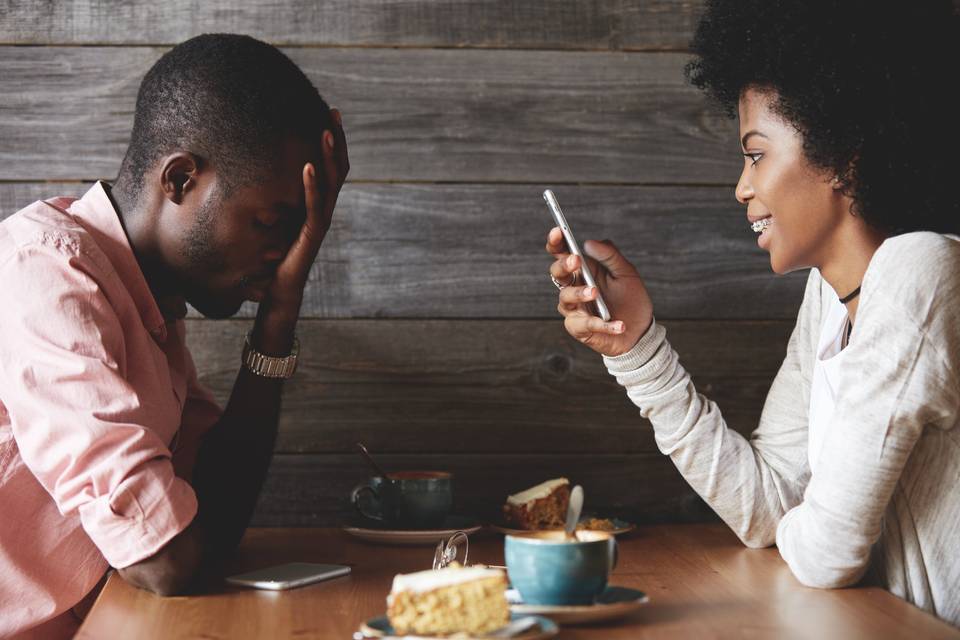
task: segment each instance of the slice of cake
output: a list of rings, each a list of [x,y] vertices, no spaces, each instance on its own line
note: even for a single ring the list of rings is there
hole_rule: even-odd
[[[449,567],[443,569],[398,575],[394,579],[391,591],[387,599],[389,621],[397,635],[447,635],[461,633],[480,635],[499,629],[509,622],[510,614],[506,598],[507,578],[502,569]]]
[[[508,497],[503,509],[506,522],[521,529],[535,530],[563,528],[570,497],[570,488],[568,478],[557,478],[545,482],[526,490]]]

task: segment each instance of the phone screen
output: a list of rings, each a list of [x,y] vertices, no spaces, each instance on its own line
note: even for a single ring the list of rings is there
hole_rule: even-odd
[[[329,564],[303,563],[290,563],[282,565],[265,568],[226,578],[226,582],[240,586],[246,586],[263,589],[279,590],[292,588],[348,574],[352,571],[349,566]]]

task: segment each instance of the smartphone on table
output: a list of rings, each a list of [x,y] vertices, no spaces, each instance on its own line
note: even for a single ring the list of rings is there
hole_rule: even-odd
[[[349,566],[329,564],[303,563],[290,563],[244,573],[226,578],[226,582],[233,585],[272,590],[283,590],[298,587],[349,574],[351,570]]]
[[[582,266],[580,272],[586,286],[597,288],[597,296],[593,303],[595,314],[600,316],[605,321],[611,321],[611,315],[593,276],[582,253],[570,227],[565,218],[552,190],[548,189],[543,192],[543,197],[554,218],[556,225],[560,228],[568,248],[572,254],[580,257]]]

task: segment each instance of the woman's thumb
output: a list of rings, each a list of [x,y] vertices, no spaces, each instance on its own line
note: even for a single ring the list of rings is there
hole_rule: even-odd
[[[623,256],[612,242],[608,240],[600,241],[589,240],[584,243],[584,249],[586,254],[600,263],[614,277],[618,277],[636,275],[636,269]]]

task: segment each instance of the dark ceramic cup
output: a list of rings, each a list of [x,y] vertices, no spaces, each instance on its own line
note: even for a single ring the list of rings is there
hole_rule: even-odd
[[[509,578],[512,584],[519,592],[524,604],[547,605],[580,605],[591,604],[606,588],[609,574],[616,565],[617,551],[615,538],[607,532],[578,531],[576,541],[568,541],[562,531],[549,531],[526,535],[507,535],[505,541],[505,555]]]
[[[386,525],[407,528],[421,528],[440,527],[451,512],[453,501],[452,474],[438,471],[403,471],[391,473],[385,477],[372,477],[367,484],[353,488],[351,499],[356,508],[364,517],[382,522]]]

